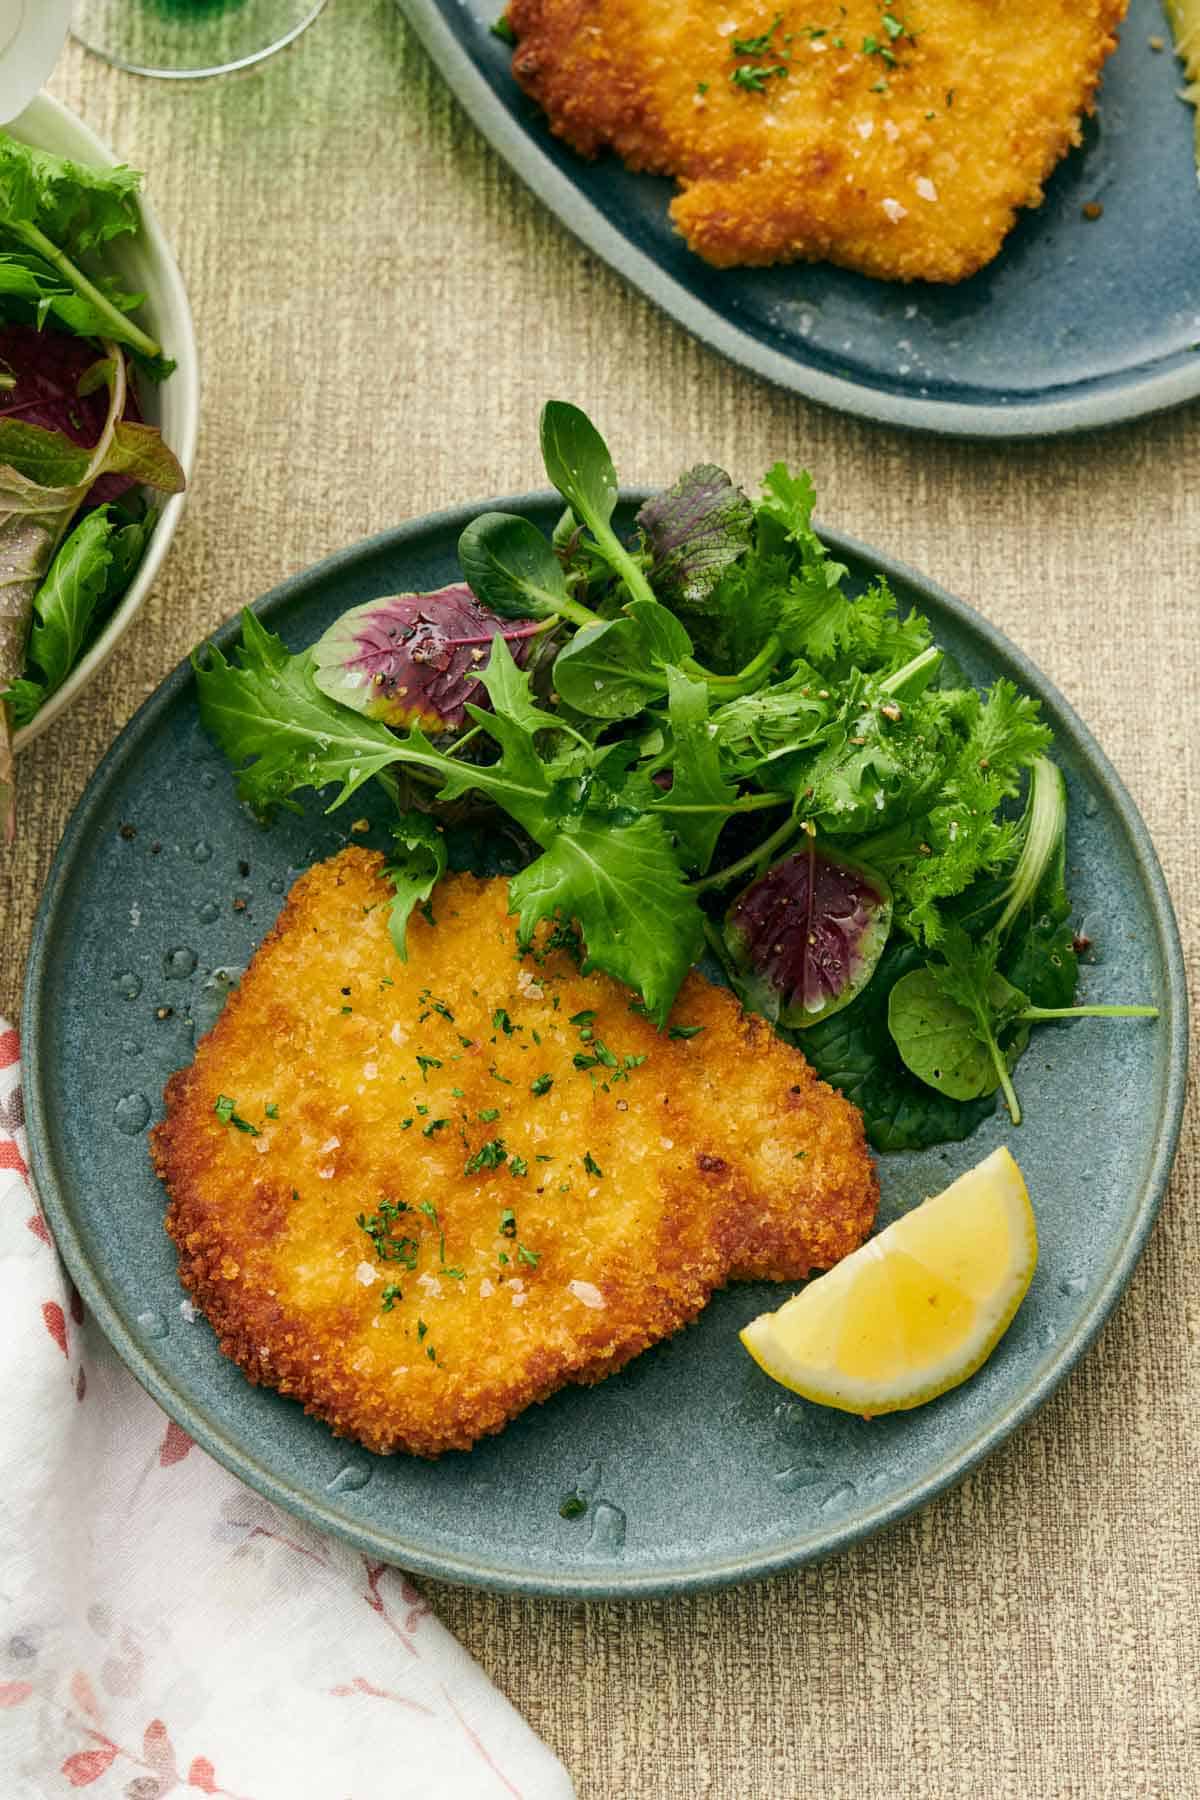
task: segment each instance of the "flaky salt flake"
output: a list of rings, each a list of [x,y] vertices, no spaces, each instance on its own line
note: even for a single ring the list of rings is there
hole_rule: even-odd
[[[417,1278],[417,1284],[427,1294],[432,1297],[440,1296],[442,1289],[441,1280],[424,1271]]]
[[[929,178],[923,176],[916,179],[914,184],[915,190],[919,197],[930,203],[937,203],[939,197],[935,183]]]
[[[335,1174],[335,1169],[332,1164],[324,1168],[318,1169],[318,1178],[322,1180],[331,1180]]]
[[[490,1279],[485,1278],[480,1282],[479,1289],[479,1293],[481,1297],[486,1298],[491,1297],[495,1291],[494,1285]]]
[[[589,1282],[578,1280],[571,1280],[567,1285],[569,1292],[585,1306],[595,1309],[603,1309],[606,1303],[599,1289]]]
[[[365,1064],[362,1072],[365,1081],[372,1081],[376,1079],[378,1075],[378,1064],[372,1061]]]
[[[181,1315],[187,1323],[194,1323],[197,1316],[197,1311],[193,1303],[186,1299],[180,1303],[179,1310]]]
[[[514,1293],[512,1293],[511,1302],[514,1307],[518,1307],[522,1306],[526,1303],[528,1296],[523,1293]]]
[[[874,128],[874,121],[870,119],[862,119],[855,122],[855,128],[859,136],[865,141],[869,140],[873,134]]]
[[[355,1271],[356,1280],[365,1287],[372,1285],[379,1278],[377,1270],[369,1263],[364,1260],[359,1262]]]
[[[340,1147],[341,1139],[335,1135],[330,1137],[327,1141],[320,1146],[319,1154],[323,1155]]]
[[[882,210],[891,222],[897,223],[907,216],[907,209],[898,201],[891,197],[885,197],[881,202]]]

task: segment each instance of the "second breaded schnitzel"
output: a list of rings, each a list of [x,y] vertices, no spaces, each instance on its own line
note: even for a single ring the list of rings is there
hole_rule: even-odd
[[[166,1224],[179,1249],[181,1277],[248,1378],[295,1396],[336,1430],[380,1452],[464,1449],[567,1382],[595,1382],[696,1317],[713,1291],[732,1277],[797,1279],[830,1266],[860,1243],[873,1222],[879,1191],[857,1111],[815,1077],[803,1058],[727,994],[693,973],[680,992],[669,1031],[661,1034],[615,981],[579,973],[570,932],[543,933],[533,951],[520,955],[504,882],[452,876],[434,891],[431,921],[414,913],[403,963],[388,937],[389,885],[378,855],[355,847],[305,873],[193,1064],[171,1078],[152,1153],[171,1198]]]
[[[830,5],[739,6],[719,0],[510,0],[507,17],[517,38],[513,74],[547,114],[553,131],[586,156],[612,147],[630,168],[678,177],[682,191],[670,209],[690,248],[718,267],[826,260],[885,279],[958,282],[994,258],[1021,208],[1040,205],[1045,179],[1079,139],[1128,0],[918,0],[891,8],[866,0]]]

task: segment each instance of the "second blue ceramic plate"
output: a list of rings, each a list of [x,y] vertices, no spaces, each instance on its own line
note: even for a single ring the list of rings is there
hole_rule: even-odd
[[[1186,997],[1177,931],[1154,853],[1131,801],[1087,731],[1041,674],[969,608],[887,559],[830,533],[829,546],[860,580],[882,569],[903,601],[927,611],[939,641],[979,683],[1007,675],[1041,698],[1069,785],[1072,898],[1095,949],[1081,986],[1090,1001],[1153,996],[1163,1017],[1116,1026],[1093,1020],[1044,1030],[1019,1071],[1027,1122],[1014,1132],[999,1113],[962,1145],[880,1158],[884,1224],[1006,1140],[1024,1168],[1038,1218],[1042,1258],[1029,1295],[993,1359],[968,1383],[920,1410],[867,1422],[799,1401],[769,1381],[740,1347],[738,1328],[782,1297],[778,1286],[737,1285],[717,1295],[696,1325],[595,1388],[565,1390],[471,1451],[428,1463],[403,1455],[380,1459],[342,1441],[278,1393],[250,1387],[183,1300],[146,1139],[168,1074],[190,1060],[195,1038],[214,1021],[231,972],[244,968],[300,870],[342,846],[355,815],[372,813],[369,788],[330,817],[316,800],[265,830],[237,803],[229,770],[200,726],[191,669],[182,666],[138,712],[99,768],[70,823],[46,886],[28,972],[23,1039],[33,1171],[58,1243],[88,1307],[136,1376],[197,1442],[269,1498],[401,1567],[509,1590],[574,1595],[630,1595],[714,1586],[826,1555],[908,1512],[963,1474],[1040,1404],[1088,1345],[1127,1280],[1166,1186],[1179,1126],[1186,1061]],[[457,537],[482,507],[445,512],[357,546],[287,583],[261,603],[262,616],[295,649],[311,643],[342,611],[383,593],[434,588],[457,577]],[[557,495],[495,501],[549,531],[562,508]],[[579,1488],[591,1501],[583,1519],[562,1519],[561,1498]],[[382,794],[371,841],[385,844]],[[620,520],[627,525],[641,496],[627,496]]]
[[[953,287],[879,282],[825,265],[715,271],[686,248],[667,217],[673,182],[629,173],[612,156],[587,163],[561,144],[510,75],[511,50],[489,31],[503,0],[399,0],[405,13],[468,114],[527,184],[584,243],[703,341],[749,370],[832,407],[878,421],[954,435],[985,437],[1042,436],[1125,421],[1200,396],[1200,203],[1193,148],[1194,114],[1178,97],[1182,69],[1168,48],[1154,51],[1149,39],[1170,39],[1159,0],[1132,0],[1119,49],[1107,64],[1097,117],[1087,125],[1085,143],[1052,175],[1042,207],[1024,214],[996,260],[972,279]],[[1103,216],[1089,222],[1082,207],[1099,201]]]

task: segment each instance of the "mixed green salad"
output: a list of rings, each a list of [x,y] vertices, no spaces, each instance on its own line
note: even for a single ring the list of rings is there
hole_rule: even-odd
[[[0,561],[0,792],[12,783],[11,731],[30,721],[70,673],[132,580],[155,522],[141,489],[177,492],[184,487],[183,471],[156,429],[142,421],[135,375],[161,381],[175,367],[155,341],[129,317],[145,296],[125,291],[103,268],[104,247],[141,229],[136,193],[141,177],[127,168],[96,169],[37,150],[0,132]]]
[[[261,814],[303,789],[338,784],[330,811],[375,778],[395,803],[392,932],[400,956],[413,907],[426,907],[447,861],[444,825],[467,805],[515,823],[529,856],[509,887],[522,938],[548,919],[582,959],[633,989],[634,1003],[663,1025],[688,968],[710,948],[745,1002],[798,1040],[817,1070],[859,1104],[877,1148],[917,1147],[964,1137],[1003,1095],[1015,1124],[1021,1119],[1012,1071],[1039,1022],[1084,1016],[1155,1015],[1153,1006],[1075,1006],[1079,951],[1065,885],[1066,791],[1037,702],[1002,678],[982,693],[965,682],[916,610],[903,614],[882,577],[858,593],[812,527],[813,484],[777,463],[754,503],[717,466],[698,466],[640,507],[632,539],[616,529],[617,479],[607,446],[582,411],[551,401],[540,421],[544,464],[566,507],[550,539],[525,517],[488,512],[468,525],[458,544],[463,580],[433,593],[379,597],[344,614],[313,647],[294,655],[248,611],[232,661],[212,646],[195,659],[202,720],[238,770],[239,794]]]

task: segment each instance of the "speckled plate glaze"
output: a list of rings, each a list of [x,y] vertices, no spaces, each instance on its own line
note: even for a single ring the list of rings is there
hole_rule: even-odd
[[[1193,114],[1177,97],[1182,69],[1170,52],[1150,50],[1149,36],[1169,37],[1159,0],[1132,0],[1120,47],[1107,66],[1098,117],[1087,125],[1085,144],[1054,173],[1042,208],[1023,215],[996,262],[956,287],[884,283],[825,266],[717,271],[689,252],[667,217],[673,182],[629,173],[611,156],[588,164],[561,144],[510,76],[510,50],[489,31],[501,0],[398,0],[403,10],[468,114],[524,181],[581,241],[704,342],[756,374],[844,412],[915,429],[979,438],[1040,436],[1106,425],[1166,408],[1200,394],[1200,206],[1193,152]],[[1081,208],[1101,201],[1104,216],[1090,223]]]
[[[189,667],[179,668],[135,716],[97,771],[68,828],[47,882],[28,968],[24,1025],[28,1119],[34,1170],[58,1243],[88,1307],[138,1379],[194,1438],[257,1490],[381,1558],[449,1579],[538,1594],[631,1595],[712,1587],[827,1555],[908,1512],[961,1476],[1040,1404],[1084,1350],[1124,1287],[1157,1209],[1175,1150],[1186,1071],[1185,989],[1176,927],[1153,849],[1128,795],[1083,726],[1039,672],[967,606],[857,543],[828,533],[831,548],[857,575],[883,569],[902,598],[928,610],[940,642],[981,682],[1006,672],[1043,699],[1070,787],[1072,893],[1095,950],[1082,987],[1095,1000],[1154,995],[1165,1011],[1158,1023],[1115,1026],[1088,1021],[1044,1031],[1020,1068],[1027,1123],[1015,1133],[997,1116],[960,1147],[881,1159],[884,1223],[1007,1139],[1027,1173],[1041,1232],[1041,1262],[1029,1296],[998,1352],[971,1382],[919,1411],[866,1422],[798,1401],[770,1382],[739,1347],[737,1329],[787,1290],[756,1283],[720,1293],[696,1325],[596,1388],[563,1391],[473,1450],[428,1464],[403,1456],[380,1459],[334,1437],[295,1403],[249,1385],[219,1351],[207,1324],[186,1318],[146,1142],[167,1074],[190,1059],[195,1035],[213,1022],[229,970],[244,967],[302,868],[342,846],[355,813],[371,811],[369,789],[330,817],[315,803],[264,830],[237,804],[227,767],[200,727]],[[455,577],[457,536],[479,507],[443,512],[349,549],[285,584],[260,603],[263,616],[296,649],[310,642],[343,610],[385,592],[433,588]],[[492,503],[551,528],[561,502],[538,494]],[[578,1487],[591,1499],[583,1519],[560,1518],[561,1497]],[[643,495],[624,496],[624,522]]]

